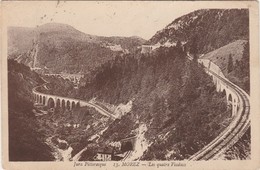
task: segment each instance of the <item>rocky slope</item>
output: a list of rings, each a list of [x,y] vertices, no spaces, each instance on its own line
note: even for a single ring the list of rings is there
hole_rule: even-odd
[[[188,49],[195,41],[198,48],[198,53],[206,53],[230,43],[236,40],[243,39],[248,39],[249,35],[249,11],[246,9],[201,9],[203,10],[198,10],[185,15],[178,18],[168,25],[163,29],[157,32],[149,41],[150,44],[155,44],[159,43],[163,44],[167,42],[177,42],[178,40],[187,44]]]
[[[9,57],[34,68],[40,68],[47,72],[61,72],[76,73],[80,72],[85,73],[105,62],[112,59],[117,55],[124,53],[128,53],[136,50],[136,48],[146,41],[138,37],[104,37],[85,34],[66,24],[50,23],[34,28],[9,27],[8,31],[8,53]]]

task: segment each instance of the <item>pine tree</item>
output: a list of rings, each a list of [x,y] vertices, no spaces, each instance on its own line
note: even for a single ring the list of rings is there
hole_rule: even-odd
[[[249,66],[250,66],[249,59],[249,44],[248,41],[245,45],[243,52],[243,55],[241,61],[242,65],[241,63],[242,67],[241,70],[242,74],[246,75],[244,76],[249,76],[249,69],[250,71]]]
[[[182,49],[182,44],[180,40],[178,40],[176,44],[176,48],[178,49]]]
[[[192,43],[190,48],[190,52],[193,56],[193,61],[195,61],[196,62],[198,58],[197,54],[198,56],[198,50],[197,39],[195,35],[192,39]]]
[[[228,73],[232,72],[234,67],[233,64],[233,59],[230,53],[228,61],[228,68],[227,66]]]

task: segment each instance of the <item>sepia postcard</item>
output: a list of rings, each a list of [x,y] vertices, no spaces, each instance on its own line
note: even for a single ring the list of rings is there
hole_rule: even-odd
[[[1,6],[1,63],[2,163],[2,169],[33,169],[150,169],[164,170],[173,169],[203,169],[218,170],[222,169],[249,170],[260,170],[260,141],[259,26],[258,2],[254,1],[2,1]]]

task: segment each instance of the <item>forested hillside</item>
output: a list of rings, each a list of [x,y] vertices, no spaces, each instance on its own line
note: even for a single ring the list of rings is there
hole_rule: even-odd
[[[33,105],[32,88],[37,85],[43,83],[42,79],[35,73],[30,71],[29,67],[19,64],[13,60],[8,60],[8,100],[9,134],[9,160],[12,161],[50,161],[54,159],[51,153],[51,149],[44,143],[45,132],[41,131],[38,123],[37,125],[36,119],[33,112],[32,113]]]
[[[193,48],[195,45],[197,57],[201,57],[209,59],[220,67],[227,78],[242,88],[247,92],[250,93],[249,58],[249,11],[246,9],[201,9],[203,10],[198,10],[178,18],[161,30],[156,33],[148,42],[150,44],[159,44],[163,45],[169,43],[175,43],[179,41],[184,44],[186,51],[194,53]]]
[[[208,143],[215,137],[228,125],[230,115],[230,111],[226,106],[225,96],[216,92],[211,79],[195,61],[191,61],[187,59],[184,51],[179,47],[161,48],[151,54],[119,57],[114,61],[102,66],[90,82],[84,87],[80,89],[81,98],[88,99],[95,97],[99,100],[114,104],[125,103],[129,101],[133,101],[133,106],[131,112],[118,119],[109,126],[99,141],[101,146],[107,145],[113,141],[117,141],[132,134],[142,125],[146,125],[145,138],[150,145],[144,155],[140,155],[139,159],[150,160],[181,159],[185,159],[200,149]],[[170,150],[174,150],[168,157],[167,154]]]
[[[33,106],[32,88],[46,83],[40,78],[38,74],[30,70],[30,68],[11,59],[8,62],[8,100],[9,104],[8,108],[9,124],[9,157],[10,161],[42,161],[63,160],[67,157],[66,153],[67,151],[70,159],[87,146],[92,143],[92,141],[98,133],[104,129],[111,121],[110,119],[102,115],[92,108],[83,107],[72,110],[63,110],[60,108],[56,108],[52,113],[46,106],[39,109]],[[69,81],[65,81],[61,79],[50,78],[46,80],[53,82],[47,87],[50,89],[57,87],[70,91],[72,90],[73,86]],[[41,113],[45,112],[46,114],[37,115],[34,113],[38,111]],[[59,94],[66,96],[67,92]],[[58,142],[65,140],[67,142]]]

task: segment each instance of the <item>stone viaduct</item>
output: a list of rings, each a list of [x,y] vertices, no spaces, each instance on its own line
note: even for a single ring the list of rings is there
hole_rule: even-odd
[[[231,88],[229,84],[230,84],[219,67],[208,59],[198,59],[198,63],[202,64],[205,67],[206,73],[212,76],[214,84],[215,84],[217,92],[221,92],[225,94],[228,106],[231,107],[232,107],[232,116],[233,116],[238,113],[237,112],[240,106],[240,99],[238,96],[237,91],[233,88]]]
[[[35,103],[36,104],[47,106],[50,108],[57,108],[59,107],[64,109],[71,110],[77,107],[82,107],[86,106],[94,108],[100,113],[105,116],[109,117],[113,119],[114,119],[118,118],[113,114],[107,111],[100,106],[94,103],[91,103],[83,100],[65,97],[57,96],[58,95],[53,95],[42,93],[38,91],[38,88],[45,85],[46,83],[45,84],[33,88],[33,90],[32,90]]]
[[[76,107],[80,107],[85,106],[87,105],[79,100],[65,97],[63,97],[52,95],[46,94],[36,91],[37,87],[33,89],[33,91],[34,99],[36,104],[41,104],[47,106],[51,107],[49,108],[54,108],[59,107],[70,110]]]

